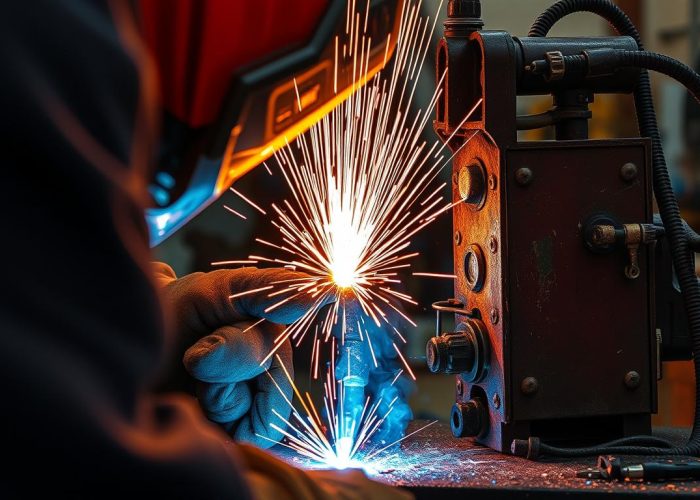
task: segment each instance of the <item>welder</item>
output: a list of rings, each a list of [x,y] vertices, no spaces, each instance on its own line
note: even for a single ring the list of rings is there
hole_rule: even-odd
[[[4,465],[0,474],[3,496],[109,497],[131,493],[203,498],[402,498],[409,495],[372,481],[358,471],[301,471],[242,441],[261,445],[282,438],[268,427],[272,406],[282,412],[281,398],[271,379],[290,391],[280,373],[283,363],[291,370],[291,345],[284,345],[273,362],[260,366],[282,325],[295,321],[311,304],[299,297],[265,314],[272,300],[263,294],[247,294],[231,301],[229,296],[299,275],[290,270],[246,268],[193,274],[179,279],[166,264],[150,264],[149,241],[144,215],[157,148],[175,158],[192,155],[192,147],[174,151],[162,138],[175,129],[181,131],[179,144],[195,144],[207,121],[210,107],[197,105],[193,96],[225,93],[225,88],[202,85],[201,64],[179,64],[176,56],[153,65],[152,55],[197,54],[211,32],[201,30],[202,40],[193,40],[193,32],[177,31],[189,9],[188,23],[210,18],[213,23],[264,23],[263,16],[250,19],[250,8],[278,19],[295,10],[307,23],[316,19],[326,2],[288,1],[281,13],[277,2],[257,1],[252,7],[241,2],[157,2],[134,7],[128,2],[19,2],[5,5],[0,20],[0,60],[4,69],[0,85],[3,178],[0,199],[4,277],[0,305],[0,367],[4,400],[2,414]],[[208,421],[194,400],[183,393],[155,391],[171,382],[162,377],[180,365],[184,355],[184,367],[198,382],[197,395]],[[144,44],[143,25],[157,19],[173,46]],[[269,51],[285,49],[269,41],[279,35],[282,44],[293,43],[301,35],[266,30]],[[172,109],[163,129],[159,128],[160,103],[174,103],[186,110],[184,118]],[[151,184],[150,194],[164,200],[162,189],[173,177],[160,176],[160,192]],[[232,30],[223,45],[251,43]],[[242,16],[230,20],[217,14],[238,8]],[[191,217],[211,195],[189,211]]]

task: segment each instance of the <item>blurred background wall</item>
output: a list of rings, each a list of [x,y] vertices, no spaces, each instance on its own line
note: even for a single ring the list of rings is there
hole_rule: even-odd
[[[206,210],[187,226],[156,249],[157,257],[173,266],[178,275],[210,270],[212,261],[244,258],[260,249],[253,238],[273,237],[276,233],[270,222],[231,192],[227,192],[221,199]],[[681,200],[684,217],[697,229],[700,225],[700,183],[697,166],[700,153],[700,110],[676,83],[654,75],[653,80],[658,116],[676,192]],[[411,401],[416,417],[447,419],[453,400],[454,383],[452,377],[430,375],[424,367],[424,349],[426,338],[434,334],[434,316],[429,306],[432,302],[452,296],[452,282],[447,280],[408,277],[405,281],[407,290],[421,305],[407,311],[419,325],[405,332],[408,342],[406,353],[418,377],[418,388]],[[700,0],[619,0],[619,4],[639,27],[647,49],[665,53],[697,67],[700,35]],[[666,363],[660,388],[658,425],[690,425],[694,401],[693,368],[688,362]],[[482,0],[485,29],[504,30],[518,36],[526,35],[533,20],[554,1],[550,0]],[[422,254],[413,263],[413,270],[452,273],[452,240],[451,217],[447,214],[414,238],[413,248]],[[637,131],[631,96],[596,96],[591,127],[591,137],[635,136]],[[269,176],[263,167],[254,170],[236,184],[237,189],[265,207],[289,194],[280,175]],[[611,34],[609,25],[594,15],[579,14],[566,19],[556,25],[550,36],[603,36]],[[434,60],[431,56],[422,71],[417,106],[424,108],[434,90]],[[519,113],[542,112],[551,106],[551,98],[536,97],[518,100]],[[295,358],[298,379],[303,385],[308,379],[308,353],[301,349]],[[443,19],[445,6],[438,12],[438,0],[424,0],[423,13],[432,17],[437,13]],[[522,133],[521,140],[549,139],[548,131]],[[245,214],[248,220],[239,219],[223,209],[224,203]],[[428,142],[436,139],[429,128],[424,134]],[[442,33],[440,21],[432,44]],[[448,166],[442,174],[449,181],[450,170]]]

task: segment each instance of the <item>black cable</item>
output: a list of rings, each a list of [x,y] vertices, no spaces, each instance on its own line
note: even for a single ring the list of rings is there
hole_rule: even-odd
[[[640,136],[652,138],[653,187],[662,220],[669,240],[673,263],[681,289],[688,318],[691,336],[696,380],[696,402],[693,429],[688,443],[684,446],[669,448],[650,446],[604,446],[566,449],[541,444],[540,453],[558,456],[582,456],[603,453],[652,455],[700,455],[700,387],[697,377],[700,372],[700,290],[689,248],[689,240],[681,218],[678,204],[672,189],[663,151],[654,108],[648,71],[641,71],[634,95]],[[639,32],[625,13],[610,0],[561,0],[541,14],[532,26],[529,35],[535,37],[544,37],[555,23],[566,16],[578,12],[592,12],[606,19],[619,34],[632,37],[641,51],[643,47]]]

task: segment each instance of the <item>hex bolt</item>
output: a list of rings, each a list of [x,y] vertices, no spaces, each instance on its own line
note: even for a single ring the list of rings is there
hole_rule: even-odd
[[[625,385],[628,389],[633,390],[639,387],[641,380],[640,374],[636,371],[630,371],[625,374],[624,381]]]
[[[627,182],[630,182],[637,178],[638,172],[638,168],[634,163],[628,162],[623,165],[620,170],[620,175],[623,180]]]
[[[496,176],[492,174],[491,173],[488,177],[488,185],[489,189],[494,190],[496,189],[497,185]]]
[[[498,248],[498,242],[495,236],[491,236],[489,239],[489,248],[491,252],[495,254],[497,252]]]
[[[501,400],[498,394],[499,393],[494,393],[493,397],[492,398],[492,402],[493,406],[495,409],[499,409],[501,405]]]
[[[534,395],[538,391],[539,387],[539,383],[535,377],[527,377],[522,380],[521,385],[521,391],[526,395]]]
[[[530,184],[533,178],[533,173],[531,169],[527,167],[520,167],[515,172],[515,179],[517,183],[522,186],[526,186],[526,185]]]
[[[454,236],[454,240],[456,245],[460,245],[462,241],[462,236],[460,231],[456,231]]]
[[[496,308],[492,308],[490,312],[490,319],[492,324],[494,325],[498,323],[500,317],[499,310]]]
[[[460,377],[457,378],[456,389],[457,395],[461,397],[463,395],[464,391],[464,384]]]

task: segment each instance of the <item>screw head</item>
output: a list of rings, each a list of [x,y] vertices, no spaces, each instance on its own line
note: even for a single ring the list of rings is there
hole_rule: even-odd
[[[623,165],[620,170],[620,175],[623,180],[627,182],[630,182],[637,178],[638,172],[638,168],[634,163],[628,162]]]
[[[517,183],[522,186],[526,186],[526,185],[530,184],[533,178],[533,173],[531,169],[527,167],[520,167],[515,172],[515,179]]]
[[[522,380],[521,385],[521,391],[526,395],[533,395],[538,391],[539,387],[539,383],[535,377],[527,377]]]
[[[464,384],[461,378],[457,377],[456,387],[456,391],[458,396],[462,396],[464,393]]]
[[[488,177],[488,185],[489,189],[494,190],[495,190],[497,186],[497,182],[496,177],[494,174],[490,174]]]
[[[492,324],[497,324],[500,318],[499,310],[497,308],[493,308],[490,312],[490,319]]]
[[[641,381],[641,377],[639,373],[635,371],[630,371],[625,374],[624,381],[627,388],[632,390],[638,388]]]
[[[491,252],[492,253],[496,253],[498,249],[498,242],[495,236],[491,236],[489,239],[489,248]]]
[[[492,402],[493,406],[495,409],[499,409],[501,405],[501,401],[499,396],[498,393],[494,393],[494,394],[492,398]]]
[[[462,241],[462,236],[460,231],[455,231],[454,240],[456,245],[460,245]]]

